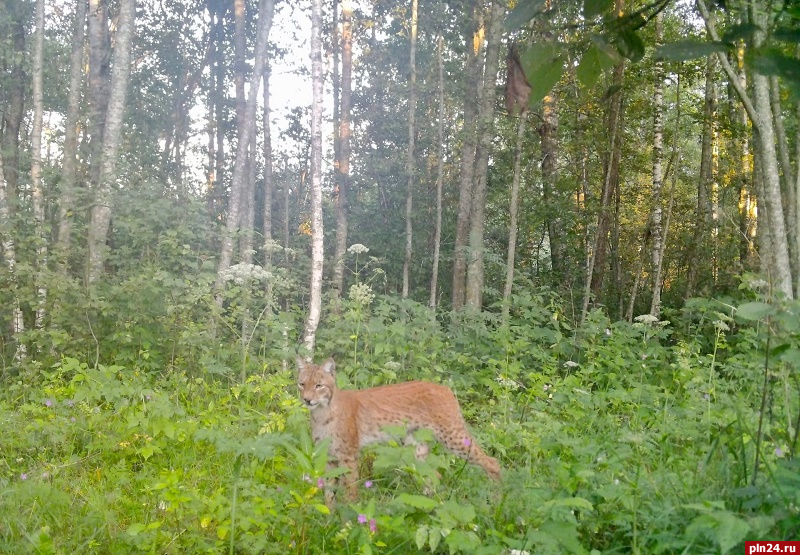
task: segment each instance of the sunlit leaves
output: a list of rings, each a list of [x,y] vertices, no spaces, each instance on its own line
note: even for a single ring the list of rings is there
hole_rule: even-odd
[[[645,52],[645,46],[643,41],[635,30],[626,28],[621,30],[616,36],[616,44],[619,51],[622,56],[635,62],[641,60]]]

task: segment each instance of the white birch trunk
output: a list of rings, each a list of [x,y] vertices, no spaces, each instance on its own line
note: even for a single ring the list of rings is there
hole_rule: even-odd
[[[409,108],[408,119],[408,146],[406,164],[407,190],[406,195],[405,226],[406,240],[403,273],[402,298],[408,298],[410,283],[410,269],[413,247],[412,235],[413,197],[415,174],[415,162],[414,157],[415,151],[416,115],[417,92],[416,88],[416,56],[418,0],[412,0],[411,9],[410,52]]]
[[[2,240],[3,259],[8,269],[9,274],[10,286],[13,292],[13,303],[11,307],[11,328],[12,334],[18,343],[15,355],[15,360],[23,360],[27,354],[26,345],[19,340],[19,335],[26,330],[17,292],[16,261],[16,255],[12,224],[10,220],[10,213],[8,201],[8,185],[5,177],[2,153],[0,151],[0,236]]]
[[[33,108],[31,170],[32,192],[32,204],[34,220],[36,252],[37,252],[35,277],[37,296],[34,325],[35,329],[42,329],[44,320],[47,295],[47,290],[44,284],[44,276],[47,266],[47,258],[48,252],[44,228],[45,220],[44,195],[42,181],[42,133],[43,111],[43,53],[44,43],[45,11],[44,0],[37,0],[35,14],[35,31],[32,80]]]
[[[444,140],[444,122],[445,112],[443,66],[442,52],[443,48],[443,39],[441,34],[438,39],[437,52],[438,86],[438,118],[437,127],[438,147],[436,193],[436,216],[434,236],[434,246],[430,292],[429,307],[435,311],[437,304],[438,273],[440,257],[443,189],[444,151],[445,147]]]
[[[112,59],[113,70],[108,105],[103,134],[103,142],[99,181],[90,215],[88,234],[88,267],[87,282],[91,284],[96,282],[102,274],[107,255],[106,241],[111,219],[113,186],[124,117],[126,97],[130,72],[131,45],[134,32],[135,0],[121,0],[114,51]]]
[[[660,313],[661,303],[660,295],[661,291],[660,279],[657,280],[661,263],[662,241],[662,216],[661,197],[663,182],[663,143],[664,87],[663,62],[655,61],[654,89],[653,102],[654,106],[653,127],[653,162],[651,200],[651,235],[652,239],[651,250],[651,266],[653,278],[653,287],[650,314],[658,318]],[[662,11],[656,17],[655,27],[656,31],[656,44],[660,45],[661,41],[663,20]]]
[[[312,85],[313,89],[312,102],[310,163],[311,167],[312,239],[312,259],[309,310],[304,332],[304,346],[313,355],[316,339],[316,333],[321,315],[321,302],[324,259],[324,234],[322,212],[321,168],[322,156],[322,138],[323,84],[321,34],[322,20],[322,0],[312,0],[311,58],[312,62]]]
[[[350,0],[341,0],[342,14],[341,52],[342,64],[340,85],[341,91],[338,129],[337,133],[338,137],[337,165],[335,171],[338,190],[336,200],[336,240],[334,258],[334,275],[333,279],[336,295],[341,297],[344,285],[344,271],[348,232],[348,207],[350,176],[352,81],[352,6]]]
[[[503,322],[507,325],[509,318],[515,266],[515,260],[518,225],[519,192],[521,177],[521,168],[522,152],[527,121],[527,109],[523,107],[520,114],[517,131],[517,138],[514,161],[514,172],[512,180],[511,195],[509,207],[509,233],[506,268],[506,276],[503,295]]]

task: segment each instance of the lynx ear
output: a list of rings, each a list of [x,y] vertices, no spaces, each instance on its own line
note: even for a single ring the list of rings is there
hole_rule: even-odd
[[[333,359],[334,358],[330,358],[324,362],[320,367],[325,373],[329,374],[333,374],[335,369],[335,363]]]
[[[301,372],[305,370],[307,366],[307,361],[303,357],[298,355],[296,358],[296,363],[298,371],[299,372]]]

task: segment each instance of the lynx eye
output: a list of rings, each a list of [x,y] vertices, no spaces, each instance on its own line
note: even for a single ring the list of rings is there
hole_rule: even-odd
[[[304,382],[299,382],[298,385],[298,387],[302,389],[304,386]]]
[[[315,389],[321,389],[325,386],[322,384],[316,384],[315,387]]]

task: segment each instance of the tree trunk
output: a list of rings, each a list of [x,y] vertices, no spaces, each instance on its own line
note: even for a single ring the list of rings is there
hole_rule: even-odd
[[[601,294],[607,256],[608,236],[611,224],[611,201],[619,179],[619,166],[621,155],[621,141],[619,137],[620,132],[623,102],[622,86],[624,75],[625,65],[624,61],[615,66],[613,72],[613,85],[617,90],[609,100],[608,127],[610,139],[604,165],[604,179],[595,232],[585,277],[584,292],[580,322],[584,323],[592,297],[598,300]],[[623,1],[617,0],[620,13]]]
[[[800,251],[796,250],[798,232],[796,224],[797,220],[796,204],[797,206],[796,192],[794,188],[795,180],[789,153],[789,145],[783,122],[783,111],[781,107],[780,90],[780,85],[777,77],[773,76],[769,78],[770,98],[779,157],[781,176],[781,187],[785,201],[784,210],[788,240],[792,275],[795,281],[795,285],[800,284]]]
[[[70,61],[70,72],[65,131],[61,188],[58,217],[58,228],[56,249],[59,266],[62,273],[66,274],[68,253],[70,243],[71,223],[75,206],[75,190],[77,179],[77,166],[78,126],[80,115],[80,106],[83,69],[83,50],[85,37],[86,15],[87,0],[77,0]]]
[[[108,110],[104,122],[102,157],[98,184],[93,205],[91,209],[88,233],[88,266],[87,283],[94,284],[102,274],[106,257],[106,241],[110,224],[112,209],[113,184],[121,139],[130,68],[132,38],[134,33],[135,0],[121,0],[113,58],[113,72],[108,103]]]
[[[45,16],[44,0],[36,0],[35,17],[35,33],[33,59],[32,94],[33,111],[31,155],[31,170],[32,204],[35,231],[36,259],[36,274],[35,278],[37,293],[34,327],[40,330],[43,326],[47,294],[47,290],[44,284],[44,277],[47,267],[47,239],[45,233],[45,219],[44,194],[42,182],[42,134],[43,112],[43,59]]]
[[[341,82],[338,136],[338,156],[335,166],[335,175],[337,188],[336,205],[336,240],[334,258],[334,287],[336,296],[341,298],[343,292],[345,259],[347,246],[348,226],[348,202],[350,183],[351,126],[352,82],[352,8],[350,0],[342,0],[341,66]]]
[[[272,207],[274,192],[274,182],[273,159],[270,116],[271,118],[270,103],[270,69],[268,59],[263,78],[263,104],[262,125],[264,137],[263,151],[264,163],[264,192],[262,233],[263,237],[265,263],[269,263],[271,259],[273,237],[272,233],[273,215]]]
[[[698,281],[701,264],[704,260],[700,255],[707,237],[711,218],[710,211],[710,193],[714,177],[713,166],[713,158],[716,139],[716,127],[715,122],[717,106],[717,100],[715,82],[715,57],[710,55],[707,59],[706,69],[700,167],[700,173],[697,185],[697,201],[692,243],[689,250],[686,297],[690,298],[694,296]]]
[[[89,156],[90,168],[89,172],[90,182],[95,190],[99,186],[104,144],[104,129],[108,112],[110,77],[109,63],[111,56],[111,49],[106,0],[89,0],[88,28],[89,50],[89,68],[87,88],[88,106]]]
[[[0,147],[5,157],[5,174],[8,198],[16,199],[18,190],[19,168],[19,149],[20,131],[25,112],[25,98],[27,87],[27,81],[24,68],[26,63],[27,53],[26,49],[25,22],[21,13],[11,15],[17,19],[12,25],[13,31],[11,54],[15,58],[10,70],[10,82],[3,84],[7,89],[5,94],[8,95],[8,104],[3,110],[3,120],[0,129],[2,136]],[[7,207],[11,216],[15,202],[9,202]],[[11,2],[19,7],[23,7],[22,3]]]
[[[17,291],[16,256],[13,228],[10,215],[8,190],[9,186],[5,174],[2,153],[0,151],[0,237],[2,237],[2,249],[4,261],[8,269],[9,283],[13,299],[11,309],[11,331],[14,338],[18,343],[15,356],[17,360],[25,359],[27,353],[25,344],[19,340],[19,335],[26,331]]]
[[[443,181],[445,146],[444,139],[444,124],[445,112],[443,59],[442,55],[443,47],[443,38],[440,34],[438,41],[437,49],[438,91],[438,115],[437,130],[438,146],[436,192],[436,212],[432,266],[430,292],[429,307],[435,311],[437,305],[437,298],[438,276],[440,256],[442,217]]]
[[[483,47],[483,4],[481,0],[472,0],[473,17],[471,26],[466,35],[466,45],[467,57],[465,70],[466,78],[464,105],[462,150],[460,164],[459,201],[454,246],[453,284],[452,291],[452,309],[456,311],[462,308],[465,301],[468,236],[470,225],[477,139],[477,130],[478,108],[482,94],[483,82],[481,78],[481,54]]]
[[[547,209],[547,227],[551,264],[553,276],[552,283],[557,287],[564,285],[567,272],[566,247],[565,242],[566,236],[561,212],[562,206],[558,189],[558,140],[557,135],[559,123],[555,91],[543,98],[541,122],[538,131],[540,138],[542,190],[542,200]]]
[[[408,119],[408,144],[406,166],[407,189],[406,194],[405,229],[406,240],[403,273],[402,298],[407,298],[409,293],[410,269],[413,248],[412,233],[413,201],[413,196],[415,176],[415,160],[416,108],[417,99],[416,80],[416,53],[417,31],[417,16],[418,0],[412,0],[411,8],[410,51],[410,65]]]
[[[321,173],[322,151],[322,137],[323,85],[321,36],[322,18],[322,9],[321,0],[312,0],[312,14],[311,49],[313,94],[312,99],[311,134],[311,190],[312,214],[311,218],[312,234],[312,256],[309,310],[303,336],[305,348],[313,355],[316,339],[316,333],[321,315],[321,301],[324,255],[324,234],[322,212],[322,177]]]
[[[245,111],[239,121],[252,123],[241,126],[231,182],[231,191],[225,230],[223,236],[215,286],[217,304],[221,306],[222,300],[220,293],[224,285],[226,272],[232,263],[236,233],[243,221],[243,200],[247,197],[249,189],[249,166],[248,162],[252,136],[255,132],[255,125],[259,91],[266,61],[268,42],[274,10],[274,0],[260,0],[258,14],[258,25],[254,57],[254,66],[249,85],[249,94],[245,103]]]
[[[466,303],[470,308],[477,311],[481,310],[484,281],[484,243],[486,192],[488,177],[488,165],[494,128],[494,118],[496,99],[496,88],[505,6],[504,0],[495,0],[492,5],[487,33],[486,61],[483,79],[483,94],[480,105],[478,120],[478,144],[476,150],[474,185],[470,215],[469,249],[470,253],[467,270]]]
[[[763,201],[769,233],[769,252],[763,253],[762,259],[768,259],[770,268],[769,277],[775,291],[783,294],[789,299],[793,298],[792,278],[787,235],[781,196],[779,164],[775,143],[775,134],[769,89],[769,78],[756,72],[753,76],[753,99],[740,84],[734,69],[723,53],[718,53],[718,58],[746,111],[754,128],[757,161],[763,178],[764,195],[760,197]],[[762,44],[764,31],[763,10],[761,6],[757,6],[752,11],[756,31],[753,47],[758,48]],[[697,5],[712,40],[720,41],[715,25],[703,0],[698,0]]]
[[[506,275],[503,296],[503,305],[502,312],[504,324],[508,324],[510,311],[515,265],[516,246],[518,231],[518,224],[519,192],[521,177],[521,163],[527,119],[527,109],[523,105],[519,118],[517,129],[517,137],[514,160],[514,171],[512,180],[511,195],[509,206],[509,233],[506,268]]]
[[[663,182],[664,102],[664,85],[663,62],[658,60],[654,63],[653,124],[653,158],[650,225],[651,239],[651,274],[654,280],[653,284],[650,314],[656,318],[660,317],[661,303],[661,287],[660,280],[656,281],[657,274],[662,266],[661,258],[663,235],[661,198]],[[660,45],[662,41],[663,25],[663,12],[659,12],[656,17],[655,28],[656,35],[655,39],[656,45]]]

